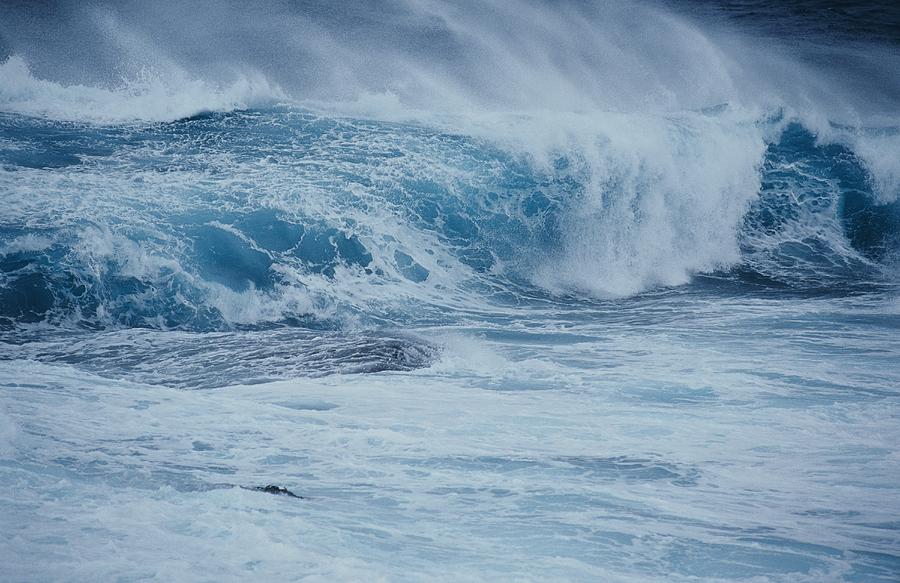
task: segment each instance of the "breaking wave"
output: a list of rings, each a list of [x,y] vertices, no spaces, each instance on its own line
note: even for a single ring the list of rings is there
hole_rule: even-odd
[[[139,121],[164,122],[192,116],[200,113],[230,111],[270,103],[284,97],[282,92],[261,75],[240,75],[226,84],[211,84],[188,76],[182,71],[169,71],[165,73],[149,68],[144,69],[132,78],[124,78],[109,87],[77,84],[67,85],[35,77],[22,57],[13,55],[0,65],[0,110],[67,121],[87,121],[107,124]]]
[[[900,59],[887,48],[877,52],[848,45],[842,66],[814,43],[792,48],[774,41],[764,46],[734,28],[655,5],[568,3],[552,7],[541,3],[450,5],[384,3],[382,12],[331,11],[315,2],[260,15],[268,37],[246,28],[230,4],[195,27],[173,5],[167,19],[137,3],[100,4],[88,10],[62,9],[48,16],[11,6],[3,29],[8,55],[0,67],[0,284],[0,328],[42,325],[95,328],[142,327],[204,331],[277,325],[325,328],[444,320],[456,312],[505,309],[527,301],[620,297],[701,280],[766,288],[822,290],[892,282],[897,272],[900,128],[894,78]],[[32,41],[62,24],[83,34],[80,49]]]
[[[802,125],[773,118],[766,127],[727,109],[660,117],[613,114],[568,122],[582,127],[541,152],[505,139],[484,139],[422,126],[338,118],[288,107],[207,115],[145,128],[81,125],[9,115],[0,118],[4,135],[16,139],[0,148],[0,181],[9,201],[0,230],[1,325],[8,330],[28,323],[97,328],[136,327],[205,330],[278,324],[333,328],[361,322],[403,324],[472,309],[501,309],[538,294],[608,297],[635,294],[654,287],[680,285],[703,273],[763,285],[812,289],[886,280],[894,270],[900,214],[897,200],[880,194],[866,164],[847,145],[820,142]]]

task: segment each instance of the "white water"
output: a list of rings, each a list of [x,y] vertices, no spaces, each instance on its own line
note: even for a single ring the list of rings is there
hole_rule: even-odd
[[[895,525],[898,472],[896,411],[871,391],[874,366],[888,396],[900,380],[891,364],[900,354],[895,339],[854,332],[837,341],[821,328],[821,319],[884,309],[879,303],[808,303],[794,330],[775,330],[775,322],[799,311],[795,302],[784,303],[782,316],[773,305],[721,304],[703,318],[663,319],[642,329],[610,321],[602,332],[582,323],[570,328],[580,343],[509,328],[493,339],[458,333],[423,332],[446,344],[444,357],[431,368],[412,373],[342,376],[203,391],[186,391],[99,378],[64,366],[0,362],[0,404],[16,426],[0,456],[0,501],[7,519],[5,573],[13,580],[106,580],[132,576],[171,581],[263,579],[286,580],[610,580],[615,581],[764,580],[768,581],[889,580],[890,556],[898,543]],[[282,485],[307,499],[297,500],[229,486]],[[847,347],[881,352],[876,361],[862,364]],[[829,360],[814,370],[805,364],[825,350]],[[745,334],[734,336],[728,330],[739,323]],[[517,333],[525,343],[499,339]]]
[[[173,70],[163,73],[146,68],[137,77],[124,79],[111,88],[78,84],[66,85],[34,77],[22,56],[15,55],[0,64],[0,111],[47,117],[53,119],[102,123],[131,122],[159,122],[175,120],[208,111],[228,111],[269,104],[283,95],[262,76],[241,76],[227,85],[212,84],[186,76],[182,71]]]

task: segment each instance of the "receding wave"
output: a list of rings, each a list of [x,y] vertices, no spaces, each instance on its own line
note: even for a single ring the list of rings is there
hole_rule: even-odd
[[[52,363],[66,363],[100,376],[123,376],[142,383],[190,389],[205,389],[237,384],[255,384],[300,377],[317,377],[333,374],[354,374],[410,370],[432,364],[439,355],[438,347],[411,335],[394,332],[358,333],[283,328],[254,331],[194,333],[169,332],[161,334],[149,330],[137,329],[73,335],[69,331],[62,335],[45,334],[40,339],[20,337],[21,343],[0,343],[0,360],[21,358]]]

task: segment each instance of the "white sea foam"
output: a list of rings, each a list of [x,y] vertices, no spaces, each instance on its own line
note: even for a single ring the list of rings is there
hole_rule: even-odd
[[[52,244],[52,240],[47,237],[29,233],[15,238],[6,244],[0,247],[0,254],[4,255],[19,252],[31,252],[44,250]]]
[[[583,192],[575,193],[562,216],[563,247],[539,263],[534,280],[550,290],[578,289],[597,294],[628,295],[654,286],[684,284],[693,273],[727,267],[740,259],[737,238],[742,217],[759,190],[759,169],[765,149],[762,132],[750,116],[736,111],[716,116],[690,113],[673,116],[597,113],[589,114],[554,115],[538,119],[521,120],[502,128],[492,127],[491,133],[522,149],[544,170],[563,155],[571,166],[570,172],[583,186]]]
[[[283,93],[260,74],[242,74],[228,84],[214,84],[190,77],[181,71],[158,72],[147,68],[136,78],[124,79],[117,86],[107,87],[74,84],[68,85],[34,77],[22,56],[13,55],[0,65],[0,110],[61,120],[113,123],[140,121],[170,121],[209,111],[229,111],[272,102],[282,97]]]
[[[0,403],[0,458],[12,458],[15,452],[14,441],[17,431],[17,426],[13,419],[5,412],[4,407]]]
[[[651,311],[624,303],[625,319],[582,317],[565,335],[552,319],[494,328],[492,339],[445,334],[446,363],[404,374],[351,375],[191,392],[99,377],[68,365],[0,361],[0,404],[21,428],[13,464],[0,464],[0,483],[14,485],[0,492],[0,531],[11,542],[0,549],[6,570],[15,578],[95,580],[142,576],[178,581],[207,577],[322,578],[446,579],[447,572],[468,579],[649,580],[653,581],[744,580],[756,575],[775,581],[812,581],[838,578],[854,569],[891,569],[898,511],[883,501],[897,492],[897,451],[895,340],[890,327],[856,326],[860,299],[832,302],[767,299],[764,306],[739,298],[687,313],[695,305],[672,298],[655,302]],[[285,487],[305,498],[301,500],[239,488],[271,484]],[[819,319],[847,316],[839,343]],[[170,332],[147,331],[134,341],[154,345]],[[828,366],[808,367],[823,355],[828,353]],[[688,320],[658,318],[667,309]],[[735,335],[735,327],[745,327],[755,334]],[[116,554],[103,546],[116,539]],[[290,342],[271,349],[290,352]]]
[[[863,133],[857,132],[852,136],[848,140],[854,153],[862,159],[872,179],[875,194],[879,197],[881,202],[891,202],[900,198],[900,126],[896,126],[887,131]]]

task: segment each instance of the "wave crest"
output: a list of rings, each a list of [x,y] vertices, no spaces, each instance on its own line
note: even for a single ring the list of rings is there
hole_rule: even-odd
[[[66,85],[35,77],[24,59],[14,54],[0,65],[0,110],[58,120],[100,123],[116,123],[136,121],[165,122],[184,118],[206,112],[224,112],[267,104],[283,98],[283,92],[259,73],[238,74],[230,84],[212,84],[190,77],[178,70],[164,72],[145,67],[136,77],[122,80],[117,86],[109,88],[76,84]]]

